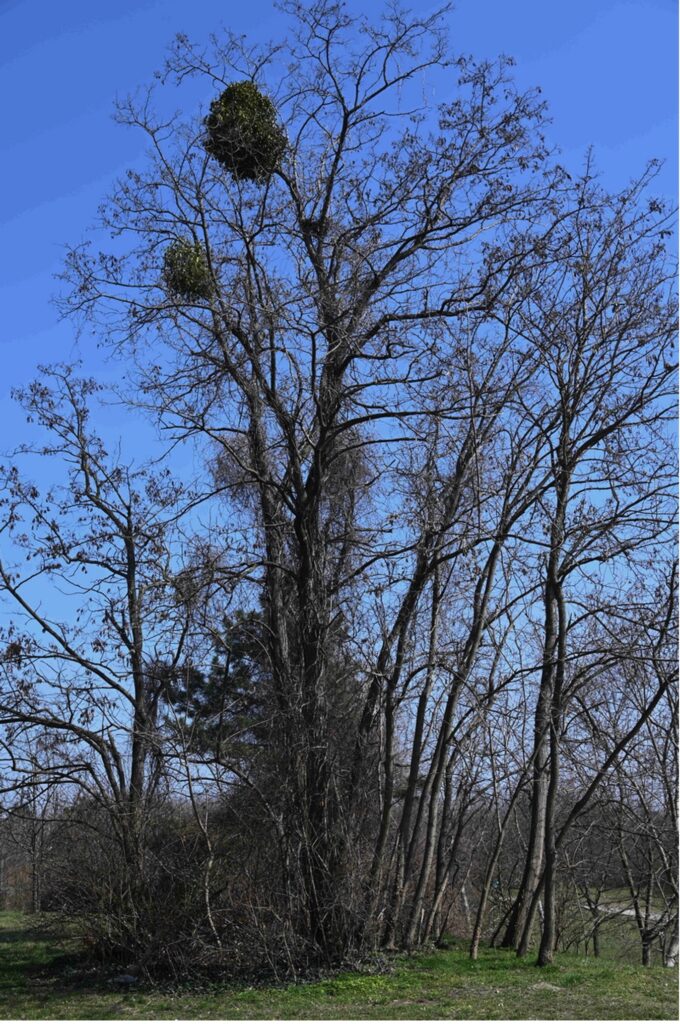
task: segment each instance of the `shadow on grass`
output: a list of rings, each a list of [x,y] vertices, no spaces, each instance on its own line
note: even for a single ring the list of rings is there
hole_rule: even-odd
[[[0,987],[5,993],[22,991],[35,988],[42,991],[47,985],[54,991],[68,992],[77,989],[99,990],[105,986],[100,964],[95,966],[84,951],[64,949],[64,936],[58,924],[42,919],[17,926],[13,923],[8,926],[0,927]]]
[[[42,940],[48,937],[40,929],[32,927],[26,927],[9,930],[4,929],[0,930],[0,944],[6,944],[19,942],[28,943],[38,939]]]

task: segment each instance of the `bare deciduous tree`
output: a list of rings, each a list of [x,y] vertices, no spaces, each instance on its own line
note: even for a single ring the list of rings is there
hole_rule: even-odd
[[[37,728],[65,736],[63,778],[105,805],[135,877],[143,878],[144,830],[163,780],[193,820],[205,931],[220,950],[228,932],[263,936],[288,970],[378,945],[408,947],[442,937],[459,896],[476,956],[498,867],[512,842],[524,871],[509,883],[504,942],[526,953],[542,900],[541,964],[550,963],[557,942],[556,883],[569,831],[642,733],[654,731],[671,686],[669,645],[675,608],[672,585],[652,590],[674,519],[666,426],[672,401],[675,306],[664,243],[670,216],[649,194],[654,166],[616,196],[598,186],[590,158],[577,181],[552,161],[543,137],[544,108],[537,94],[516,91],[507,61],[477,63],[450,55],[438,15],[406,16],[393,7],[374,25],[325,0],[307,5],[290,1],[293,36],[285,46],[253,49],[230,35],[207,52],[178,37],[161,77],[164,85],[203,81],[210,112],[187,120],[155,114],[152,91],[118,105],[119,121],[144,133],[150,149],[148,169],[128,173],[102,210],[102,227],[119,238],[114,254],[77,246],[68,257],[68,307],[135,365],[128,400],[152,415],[171,448],[192,445],[206,469],[189,490],[148,469],[125,469],[87,432],[83,386],[60,371],[61,398],[37,384],[27,401],[58,440],[44,451],[71,465],[67,497],[43,499],[11,469],[6,477],[12,534],[37,564],[31,580],[3,568],[4,592],[31,628],[9,628],[2,719],[19,746]],[[81,618],[72,622],[42,612],[37,579],[68,583]],[[598,744],[596,700],[620,693],[623,731]],[[430,110],[419,93],[425,74],[450,88],[453,98]],[[485,867],[473,863],[471,832],[485,834]],[[248,835],[257,866],[244,867],[238,829]],[[34,537],[22,537],[18,517],[28,508]],[[238,121],[229,111],[247,101],[251,121]],[[473,924],[469,892],[480,893]],[[589,749],[582,771],[575,752]]]

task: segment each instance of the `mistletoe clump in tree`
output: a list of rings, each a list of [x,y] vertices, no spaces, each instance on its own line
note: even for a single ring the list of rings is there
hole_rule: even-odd
[[[254,181],[259,183],[267,180],[277,168],[286,146],[286,137],[276,118],[276,111],[270,99],[261,93],[251,80],[231,84],[211,103],[210,112],[204,121],[206,129],[205,149],[237,179]]]
[[[213,290],[210,273],[203,248],[199,242],[192,242],[186,239],[177,239],[169,245],[164,254],[163,281],[168,293],[173,297],[191,302],[210,299]]]

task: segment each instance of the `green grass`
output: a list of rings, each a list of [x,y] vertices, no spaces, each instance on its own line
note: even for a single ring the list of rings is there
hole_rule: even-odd
[[[562,955],[553,967],[541,970],[529,962],[519,962],[510,952],[483,950],[477,963],[470,962],[463,948],[399,958],[393,974],[378,975],[346,974],[325,981],[275,988],[212,987],[203,991],[172,992],[155,989],[118,993],[106,979],[97,979],[68,961],[74,950],[74,942],[59,935],[45,923],[19,914],[0,913],[0,1016],[4,1019],[431,1019],[677,1019],[677,979],[675,972]]]

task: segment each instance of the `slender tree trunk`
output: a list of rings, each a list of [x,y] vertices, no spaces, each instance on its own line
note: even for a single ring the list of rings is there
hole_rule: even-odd
[[[503,948],[517,948],[526,926],[528,908],[542,872],[545,832],[545,818],[548,789],[547,764],[548,751],[547,736],[549,716],[549,696],[546,686],[542,683],[535,713],[533,783],[532,787],[530,829],[524,871],[503,939],[499,945]]]
[[[477,909],[470,947],[470,959],[477,960],[479,945],[484,923],[484,919],[493,877],[501,852],[507,826],[516,803],[522,790],[522,780],[519,781],[503,818],[499,823],[498,833],[490,861],[487,866],[481,893]]]
[[[555,690],[560,658],[560,645],[562,641],[559,565],[564,538],[564,528],[570,484],[570,475],[566,468],[569,424],[565,418],[559,448],[559,469],[556,481],[556,504],[550,537],[550,552],[547,565],[544,598],[544,627],[543,660],[535,721],[535,752],[531,831],[525,871],[517,901],[517,909],[511,921],[503,943],[506,947],[515,943],[518,956],[526,955],[530,943],[537,902],[534,898],[542,877],[545,854],[548,805],[550,799],[550,811],[553,815],[557,781],[552,785],[552,768],[558,764],[556,759],[553,765],[552,727],[555,705]],[[551,832],[549,841],[552,849],[555,839]],[[550,871],[554,874],[554,863]]]
[[[646,929],[641,936],[641,944],[642,948],[641,953],[641,960],[642,966],[647,967],[651,966],[652,937]]]
[[[558,614],[558,637],[557,660],[551,705],[550,726],[550,757],[549,766],[550,776],[546,808],[544,898],[544,916],[538,962],[541,967],[552,962],[557,939],[556,888],[557,857],[555,817],[560,777],[560,736],[562,713],[562,699],[566,653],[566,609],[561,584],[554,579],[551,583]]]
[[[663,956],[663,961],[664,967],[671,968],[677,967],[678,962],[679,940],[679,926],[678,915],[676,914],[670,927],[667,932],[667,935],[664,943]]]
[[[446,756],[447,742],[462,683],[461,678],[457,676],[448,697],[431,769],[431,784],[429,788],[428,810],[423,857],[404,939],[407,948],[411,948],[415,942],[418,929],[422,921],[424,898],[434,860],[438,830],[441,826],[441,817],[442,811],[438,797],[446,764]],[[425,798],[424,792],[421,798],[421,805]]]
[[[407,874],[410,866],[409,859],[409,851],[412,837],[412,819],[421,762],[425,721],[430,695],[434,679],[434,669],[437,645],[440,595],[439,572],[437,567],[433,572],[430,629],[428,649],[428,661],[424,688],[421,693],[418,702],[407,785],[399,828],[395,882],[384,940],[385,945],[390,946],[394,943],[403,904]]]

